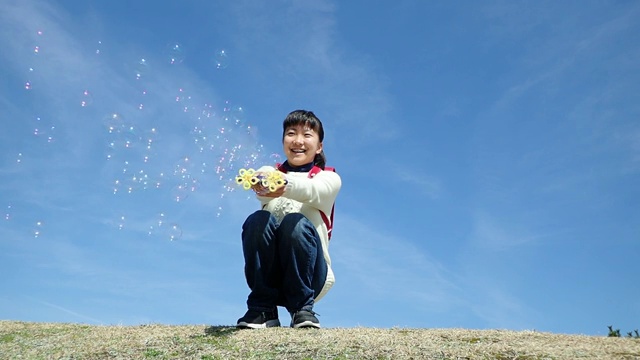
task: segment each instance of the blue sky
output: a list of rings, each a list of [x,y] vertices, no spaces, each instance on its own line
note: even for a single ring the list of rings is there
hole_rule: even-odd
[[[0,8],[0,232],[0,319],[125,325],[147,323],[232,325],[244,312],[247,292],[239,236],[243,220],[258,202],[231,182],[238,168],[273,163],[281,159],[281,122],[289,111],[301,108],[314,111],[325,123],[325,155],[342,177],[331,250],[337,281],[332,291],[315,306],[324,327],[492,328],[604,335],[611,324],[625,332],[640,327],[640,287],[636,284],[640,246],[640,92],[640,4],[632,1],[429,2],[417,1],[248,1],[130,2],[2,0]]]

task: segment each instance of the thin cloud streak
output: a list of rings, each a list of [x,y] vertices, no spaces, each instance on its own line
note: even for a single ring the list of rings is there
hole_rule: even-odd
[[[338,281],[342,275],[357,279],[358,287],[365,287],[357,293],[370,294],[366,297],[382,298],[389,297],[402,297],[408,306],[417,306],[427,309],[446,309],[460,306],[465,303],[461,293],[461,289],[457,284],[457,276],[444,266],[409,242],[390,233],[372,229],[371,227],[356,220],[347,214],[340,213],[340,244],[336,244],[332,250],[334,260],[343,270],[344,274],[336,274]],[[414,299],[422,299],[418,303],[414,303]]]
[[[77,312],[59,305],[54,304],[49,302],[34,298],[28,297],[29,299],[38,303],[73,316],[74,317],[83,321],[87,321],[91,323],[100,325],[104,325],[104,322],[100,320],[94,318]]]
[[[378,139],[389,140],[395,138],[399,124],[392,122],[393,97],[386,89],[384,79],[364,56],[345,51],[346,46],[338,36],[335,14],[336,8],[333,2],[284,2],[282,7],[261,5],[253,1],[235,2],[233,8],[238,17],[239,36],[235,39],[241,52],[240,57],[262,61],[257,68],[272,69],[272,74],[283,74],[269,77],[269,86],[278,88],[282,94],[302,93],[318,99],[314,107],[325,109],[326,119],[331,119],[330,125],[344,129],[335,135],[339,139],[344,139],[345,132],[350,134],[347,145],[357,147]],[[267,55],[259,58],[254,57],[255,52]],[[300,26],[300,19],[304,19],[304,26]],[[296,101],[295,97],[287,101]]]

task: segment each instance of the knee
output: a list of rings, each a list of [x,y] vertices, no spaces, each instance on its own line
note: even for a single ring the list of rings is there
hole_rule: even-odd
[[[280,234],[281,241],[287,242],[285,241],[296,242],[305,239],[313,238],[317,233],[313,224],[310,220],[300,213],[292,213],[286,215],[281,222],[278,231]]]
[[[301,226],[303,227],[311,225],[310,221],[306,217],[300,213],[290,213],[285,216],[282,220],[279,227],[282,232],[289,234],[295,232],[296,228]]]
[[[275,223],[275,218],[271,214],[271,213],[265,210],[258,210],[247,217],[242,227],[243,231],[246,232],[258,231],[261,232],[270,226],[270,224]]]
[[[247,218],[242,225],[242,229],[253,225],[263,224],[267,224],[268,223],[271,216],[271,213],[265,210],[259,210],[248,216],[247,217]]]

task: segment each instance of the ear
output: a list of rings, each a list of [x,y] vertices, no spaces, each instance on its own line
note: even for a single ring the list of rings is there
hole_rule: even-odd
[[[317,151],[316,149],[316,154],[320,154],[322,152],[323,148],[323,143],[321,142],[319,142],[318,147]]]

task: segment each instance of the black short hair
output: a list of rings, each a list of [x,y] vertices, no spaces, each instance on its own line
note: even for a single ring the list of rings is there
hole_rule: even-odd
[[[283,140],[287,129],[293,126],[302,125],[307,126],[318,134],[320,142],[322,142],[324,138],[324,131],[322,122],[312,111],[302,110],[294,110],[288,114],[283,123]],[[316,155],[313,163],[323,169],[325,168],[326,158],[322,150],[321,153]]]

